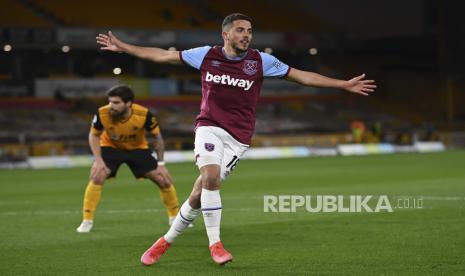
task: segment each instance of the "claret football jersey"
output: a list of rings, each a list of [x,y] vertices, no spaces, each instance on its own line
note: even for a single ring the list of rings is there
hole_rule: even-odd
[[[217,126],[223,128],[241,143],[250,144],[255,125],[257,103],[264,77],[285,77],[291,68],[271,55],[250,48],[241,57],[233,58],[227,57],[222,47],[218,46],[205,46],[179,52],[181,60],[188,65],[201,71],[202,85],[202,96],[200,112],[196,119],[196,127],[203,126]]]

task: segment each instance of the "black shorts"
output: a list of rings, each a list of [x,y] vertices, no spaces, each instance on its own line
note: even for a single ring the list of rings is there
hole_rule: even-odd
[[[129,167],[133,174],[137,178],[144,178],[146,173],[156,169],[157,167],[157,161],[152,155],[151,151],[147,149],[123,150],[110,147],[101,147],[101,151],[102,157],[106,165],[111,171],[109,177],[115,177],[117,172],[119,168],[122,163],[126,163]]]

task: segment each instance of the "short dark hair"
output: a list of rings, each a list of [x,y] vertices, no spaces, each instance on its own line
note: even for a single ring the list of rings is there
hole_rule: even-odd
[[[234,13],[225,17],[222,24],[222,30],[225,30],[225,28],[229,27],[234,21],[239,20],[245,20],[250,22],[251,24],[252,22],[251,16],[250,18],[249,16],[239,13]]]
[[[107,97],[119,97],[123,100],[122,101],[126,103],[130,101],[133,102],[134,100],[134,93],[133,91],[129,86],[125,85],[118,85],[109,89],[106,93]]]

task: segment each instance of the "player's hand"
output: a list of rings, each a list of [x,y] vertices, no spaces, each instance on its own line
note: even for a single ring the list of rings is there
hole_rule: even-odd
[[[374,84],[375,80],[364,80],[365,76],[365,74],[361,74],[363,75],[358,76],[347,81],[343,88],[348,91],[354,93],[360,94],[366,96],[370,95],[368,94],[375,91],[374,90],[377,86]]]
[[[163,178],[166,184],[167,183],[172,184],[173,182],[172,176],[170,174],[168,170],[165,166],[166,165],[159,165],[156,170],[156,172],[159,176]]]
[[[96,38],[96,39],[97,44],[103,45],[99,49],[104,50],[116,52],[123,52],[125,43],[121,41],[110,31],[108,31],[108,34],[99,34]]]
[[[92,165],[90,177],[91,179],[98,178],[103,174],[105,177],[109,175],[111,172],[111,171],[106,165],[103,160],[99,159],[96,159],[93,163]]]

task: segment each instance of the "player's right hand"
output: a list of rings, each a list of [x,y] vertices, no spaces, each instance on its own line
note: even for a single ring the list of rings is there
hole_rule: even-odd
[[[124,43],[117,38],[111,31],[108,31],[108,34],[99,34],[96,38],[96,43],[101,45],[103,46],[99,48],[102,50],[106,50],[116,52],[123,52]]]
[[[347,81],[346,80],[346,84],[343,88],[348,91],[354,93],[360,94],[366,96],[370,95],[368,94],[374,92],[374,89],[377,88],[377,87],[374,80],[365,80],[365,74],[361,75],[353,78]]]

